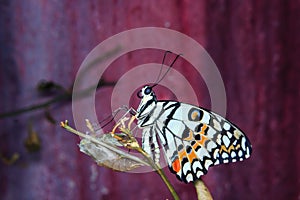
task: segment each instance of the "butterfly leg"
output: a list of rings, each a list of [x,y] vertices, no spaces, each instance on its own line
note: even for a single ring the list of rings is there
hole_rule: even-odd
[[[113,128],[111,132],[111,134],[114,138],[123,143],[124,146],[130,149],[135,149],[139,148],[139,145],[137,141],[132,134],[132,131],[131,126],[134,121],[136,118],[136,116],[132,114],[135,112],[137,112],[132,108],[129,109],[128,108],[124,115],[120,118]],[[116,134],[116,130],[119,129],[121,132],[121,134]],[[132,115],[131,117],[129,116],[128,115],[128,114]]]

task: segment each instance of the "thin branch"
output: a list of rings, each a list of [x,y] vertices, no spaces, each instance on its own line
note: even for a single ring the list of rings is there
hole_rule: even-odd
[[[63,95],[59,95],[49,100],[39,104],[35,104],[22,108],[21,108],[17,110],[12,111],[3,113],[0,114],[0,119],[8,117],[16,116],[17,115],[32,111],[48,107],[49,106],[52,104],[62,101],[66,99],[70,98],[70,95],[66,94],[61,94]]]
[[[52,86],[61,90],[63,93],[54,97],[53,98],[42,103],[35,104],[31,105],[15,110],[2,113],[0,113],[0,119],[1,119],[18,115],[28,112],[45,108],[55,103],[62,102],[60,101],[68,100],[72,98],[72,93],[65,89],[61,86],[58,84],[51,82]],[[97,63],[101,62],[110,57],[119,51],[120,51],[121,47],[117,45],[117,47],[105,53],[101,56],[100,56],[90,63],[89,63],[85,69],[84,73],[85,73],[89,70]],[[96,87],[97,89],[101,86],[108,86],[115,85],[115,82],[106,82],[102,80],[101,79]],[[91,87],[81,92],[79,96],[81,97],[90,92],[94,90],[95,87]]]
[[[14,116],[19,115],[24,113],[33,111],[49,107],[49,106],[59,102],[62,102],[66,100],[71,100],[72,96],[72,94],[71,93],[66,91],[62,94],[56,96],[51,99],[46,101],[42,103],[35,104],[22,108],[16,110],[3,113],[0,113],[0,119],[1,119]],[[102,86],[107,86],[115,85],[115,82],[103,82],[96,87],[98,88]],[[87,94],[91,92],[91,89],[88,88],[79,95],[77,96],[81,98],[83,97]],[[104,85],[102,84],[104,83]]]

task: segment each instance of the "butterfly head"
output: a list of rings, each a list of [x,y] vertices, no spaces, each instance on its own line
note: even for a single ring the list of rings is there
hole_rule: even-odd
[[[137,93],[137,96],[142,99],[145,98],[151,98],[153,95],[153,93],[155,97],[155,95],[152,89],[152,86],[146,85]]]
[[[137,110],[137,112],[144,115],[151,111],[156,105],[157,100],[154,91],[152,90],[153,86],[151,86],[147,85],[143,87],[137,94],[138,97],[141,98],[141,101],[139,106]],[[145,112],[146,110],[147,112]]]

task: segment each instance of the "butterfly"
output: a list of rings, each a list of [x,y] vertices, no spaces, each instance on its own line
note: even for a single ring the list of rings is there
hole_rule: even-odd
[[[163,153],[169,168],[171,172],[175,174],[178,179],[186,183],[193,182],[208,172],[209,167],[224,163],[228,163],[241,161],[250,157],[252,151],[252,147],[250,142],[246,135],[235,125],[221,116],[213,112],[203,108],[185,103],[169,100],[157,100],[155,93],[153,89],[158,83],[151,86],[146,84],[139,92],[138,96],[141,100],[136,112],[137,125],[142,131],[142,147],[152,158],[158,164],[160,156],[159,142],[162,147]],[[171,65],[172,66],[179,55],[178,55]]]

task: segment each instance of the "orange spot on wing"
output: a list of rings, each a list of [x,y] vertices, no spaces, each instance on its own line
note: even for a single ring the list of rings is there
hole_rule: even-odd
[[[193,148],[190,154],[188,154],[188,159],[190,163],[195,159],[197,158],[197,156],[194,150]]]
[[[198,149],[196,148],[200,145],[199,144],[197,141],[192,147],[194,149]]]
[[[204,146],[204,144],[207,139],[208,138],[202,135],[201,138],[201,140],[196,142],[198,143],[202,146]]]
[[[180,150],[182,151],[178,152],[178,158],[172,162],[172,169],[177,173],[180,171],[181,167],[181,162],[183,158],[187,156],[186,153],[186,151],[184,150]]]
[[[182,139],[186,140],[184,141],[189,141],[194,140],[193,131],[190,130],[189,135],[188,137]]]
[[[233,150],[237,149],[233,146],[235,145],[231,145],[228,149],[223,145],[221,145],[221,148],[219,152],[222,153],[222,151],[229,153]]]
[[[191,118],[194,120],[196,120],[199,115],[200,114],[196,111],[195,110],[192,114]]]
[[[201,128],[200,134],[203,135],[205,134],[205,130],[209,127],[205,124],[203,124],[203,126]]]
[[[202,126],[200,132],[199,133],[201,136],[201,140],[198,140],[197,143],[198,143],[202,146],[203,146],[205,142],[207,139],[207,138],[205,135],[204,137],[205,131],[208,127],[206,124],[202,124],[204,125]]]
[[[177,173],[179,172],[181,168],[179,159],[177,159],[173,161],[172,165],[172,169]]]
[[[185,150],[181,150],[178,154],[178,156],[180,161],[184,158],[182,157],[186,157],[186,151]]]

